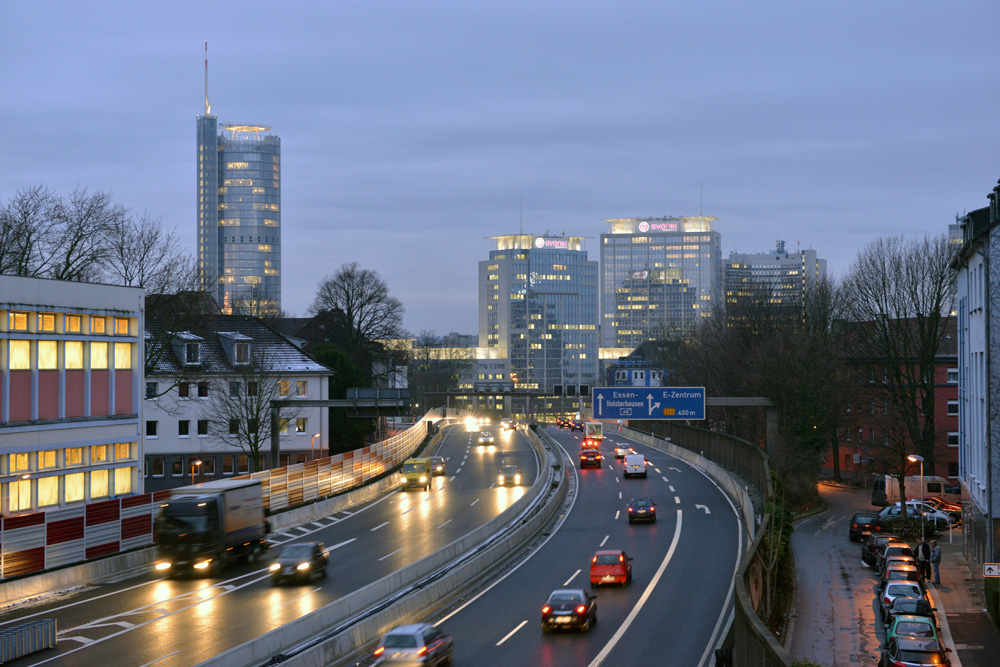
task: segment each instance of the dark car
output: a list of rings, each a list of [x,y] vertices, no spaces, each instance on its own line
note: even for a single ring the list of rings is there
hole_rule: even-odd
[[[432,476],[446,475],[446,470],[445,459],[440,456],[432,456],[427,459],[430,465]]]
[[[579,420],[573,420],[570,425],[570,431],[583,431],[584,429],[583,422]]]
[[[876,515],[872,513],[857,513],[852,517],[849,530],[849,537],[851,541],[860,541],[865,536],[877,531]]]
[[[575,628],[587,633],[591,626],[597,623],[597,597],[587,590],[581,589],[560,589],[552,592],[541,610],[541,626],[542,632],[547,632],[553,629]]]
[[[861,551],[861,558],[863,562],[871,568],[875,568],[877,564],[877,557],[879,552],[889,543],[894,543],[905,544],[898,535],[886,533],[872,533],[863,541]]]
[[[562,428],[566,428],[570,426],[570,419],[563,417],[556,417],[556,423],[557,427]]]
[[[880,667],[890,667],[894,665],[919,666],[947,666],[951,664],[947,654],[952,650],[943,647],[936,639],[897,637],[893,637],[883,649],[879,664]]]
[[[395,627],[384,635],[374,653],[375,665],[388,664],[423,665],[432,666],[452,663],[454,643],[451,637],[432,625],[421,623]]]
[[[285,545],[276,556],[269,568],[271,574],[272,584],[277,585],[284,581],[300,581],[307,582],[316,576],[327,577],[328,554],[322,542],[309,542]]]
[[[645,521],[656,522],[656,514],[655,503],[649,498],[633,498],[629,503],[627,509],[629,523],[633,523],[637,521]]]
[[[898,615],[921,616],[929,618],[937,625],[936,613],[929,602],[922,598],[900,597],[894,599],[887,611],[887,625],[891,624],[892,618]]]
[[[588,467],[593,467],[602,468],[602,456],[598,450],[589,448],[581,451],[580,456],[580,468]]]

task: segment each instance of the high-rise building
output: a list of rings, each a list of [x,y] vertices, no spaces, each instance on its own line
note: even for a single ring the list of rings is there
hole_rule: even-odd
[[[205,114],[197,117],[197,172],[198,268],[202,288],[210,292],[226,314],[277,315],[281,309],[280,251],[281,247],[280,178],[280,137],[268,133],[272,128],[258,125],[222,124],[220,134],[217,116],[212,114],[208,98],[206,49],[206,81]]]
[[[816,250],[810,249],[787,253],[784,241],[778,240],[773,252],[752,254],[731,252],[725,267],[726,306],[735,306],[742,299],[766,298],[776,307],[802,309],[808,291],[826,276],[827,260],[817,258]]]
[[[714,217],[679,217],[608,219],[609,233],[601,235],[601,347],[635,348],[647,340],[690,335],[701,317],[710,316],[713,305],[720,302],[722,294],[721,237],[711,227]]]
[[[500,357],[506,357],[509,378],[495,378],[499,382],[509,381],[514,388],[543,393],[552,392],[555,385],[595,386],[598,375],[598,325],[597,262],[588,260],[582,237],[539,236],[518,234],[494,237],[495,249],[489,253],[489,260],[479,262],[479,347],[497,349]]]

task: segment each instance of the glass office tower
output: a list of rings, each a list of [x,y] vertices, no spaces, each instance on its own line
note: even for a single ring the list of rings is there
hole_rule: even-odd
[[[716,217],[681,217],[608,219],[609,233],[601,235],[601,347],[635,348],[649,339],[684,337],[692,333],[700,318],[709,316],[714,305],[721,303],[723,283],[720,234],[710,228]]]
[[[508,360],[508,371],[514,388],[549,393],[557,385],[584,384],[596,386],[598,373],[598,327],[597,262],[588,260],[580,237],[559,237],[518,234],[494,237],[495,249],[490,252],[488,260],[479,262],[479,346],[485,348],[497,348]]]
[[[271,128],[263,126],[223,124],[220,134],[216,115],[211,115],[206,102],[206,114],[197,117],[198,243],[198,265],[202,288],[213,294],[225,314],[277,315],[281,309],[280,244],[281,237],[280,192],[280,137],[267,133]]]

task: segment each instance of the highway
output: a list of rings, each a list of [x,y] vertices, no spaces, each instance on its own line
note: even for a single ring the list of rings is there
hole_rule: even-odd
[[[601,446],[605,467],[576,470],[578,484],[575,501],[563,522],[531,557],[473,599],[438,621],[440,627],[455,638],[455,665],[495,665],[576,666],[661,664],[682,667],[708,665],[732,605],[732,584],[739,557],[746,545],[741,536],[743,531],[729,502],[705,475],[669,455],[625,440],[612,431]],[[568,587],[589,588],[589,560],[599,548],[622,548],[634,559],[632,584],[597,588],[599,622],[589,632],[541,633],[539,612],[550,590]],[[651,462],[647,478],[623,479],[621,461],[613,458],[613,443],[626,441]],[[635,496],[649,496],[657,503],[657,523],[629,525],[625,511],[628,500]],[[548,432],[575,458],[578,454],[580,435],[550,427]]]
[[[154,572],[115,583],[92,586],[6,609],[0,615],[0,627],[35,618],[56,618],[59,630],[57,647],[10,663],[14,665],[61,665],[72,666],[115,665],[171,667],[191,666],[292,621],[437,550],[501,513],[523,494],[538,474],[535,453],[521,432],[497,435],[495,451],[478,451],[478,431],[467,432],[464,427],[449,427],[436,453],[446,457],[447,475],[435,478],[432,491],[415,490],[392,493],[372,503],[271,535],[273,545],[319,539],[331,550],[329,577],[301,585],[271,586],[266,561],[225,570],[221,579],[201,578],[166,579]],[[495,487],[501,457],[518,463],[524,474],[521,487]]]

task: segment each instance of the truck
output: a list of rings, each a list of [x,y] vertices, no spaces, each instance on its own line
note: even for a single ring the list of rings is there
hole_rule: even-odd
[[[217,572],[228,564],[239,561],[252,562],[262,555],[267,547],[266,536],[270,529],[264,511],[260,480],[239,480],[227,479],[171,489],[169,498],[161,504],[155,524],[155,533],[158,545],[158,559],[155,564],[156,570],[172,575],[184,572],[210,571]]]
[[[597,448],[603,440],[603,424],[600,422],[584,422],[584,434],[582,443],[582,447],[586,447]]]
[[[961,503],[961,489],[945,478],[940,476],[905,476],[904,481],[906,499],[925,497],[935,497],[950,503]],[[886,506],[899,501],[899,483],[898,478],[890,475],[876,475],[873,481],[871,502],[873,506]]]
[[[403,491],[412,487],[420,487],[425,490],[429,490],[431,485],[432,473],[429,459],[423,458],[414,458],[404,461],[401,473],[402,482],[401,484]]]

